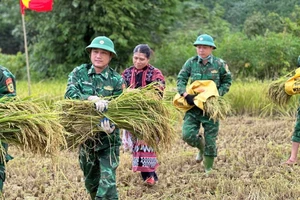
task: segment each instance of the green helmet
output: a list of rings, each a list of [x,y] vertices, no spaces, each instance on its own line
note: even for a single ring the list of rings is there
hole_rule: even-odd
[[[299,68],[300,66],[300,56],[298,56],[297,65]]]
[[[213,39],[210,35],[206,34],[201,34],[203,35],[198,36],[195,42],[194,41],[194,46],[201,45],[211,46],[215,48],[213,49],[216,49],[216,47],[214,43]]]
[[[114,42],[113,44],[112,40],[105,36],[99,36],[95,38],[94,38],[90,44],[86,48],[87,51],[90,52],[90,49],[94,48],[106,50],[113,53],[115,55],[117,55],[114,49]]]

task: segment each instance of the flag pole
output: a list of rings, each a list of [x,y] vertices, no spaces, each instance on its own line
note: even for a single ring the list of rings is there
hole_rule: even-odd
[[[31,85],[30,76],[29,61],[28,55],[27,44],[26,30],[25,25],[25,19],[24,14],[21,14],[22,16],[23,34],[24,32],[24,44],[26,59],[26,67],[27,71],[28,85],[28,94],[30,97],[31,93]]]

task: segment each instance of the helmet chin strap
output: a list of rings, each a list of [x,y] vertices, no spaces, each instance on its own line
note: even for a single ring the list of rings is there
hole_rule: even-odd
[[[211,54],[205,58],[203,58],[199,55],[198,55],[201,60],[206,61],[210,59],[211,58]]]

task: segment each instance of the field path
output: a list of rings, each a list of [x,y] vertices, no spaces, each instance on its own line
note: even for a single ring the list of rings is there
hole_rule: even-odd
[[[164,152],[159,156],[160,164],[158,169],[159,183],[151,188],[144,186],[140,174],[131,172],[131,154],[121,151],[120,164],[118,171],[118,184],[120,200],[209,200],[220,199],[241,200],[246,199],[259,200],[263,199],[268,200],[298,199],[300,195],[300,166],[292,167],[281,165],[289,156],[291,145],[290,141],[296,119],[290,118],[263,119],[259,118],[241,116],[243,117],[231,117],[221,122],[218,142],[218,156],[215,162],[215,169],[209,177],[205,177],[203,166],[195,162],[196,149],[189,147],[180,138],[180,124],[178,128],[178,138],[170,151]],[[51,157],[43,158],[23,152],[11,146],[8,152],[16,158],[8,163],[7,180],[4,187],[6,200],[16,200],[20,199],[33,200],[88,200],[89,198],[84,188],[82,173],[78,166],[77,152],[61,152],[57,160],[57,168],[53,167]]]

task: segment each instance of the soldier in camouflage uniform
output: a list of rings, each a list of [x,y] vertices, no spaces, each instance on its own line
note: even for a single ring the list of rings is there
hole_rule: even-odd
[[[289,158],[284,164],[291,165],[297,164],[297,156],[300,143],[300,106],[297,111],[297,118],[296,123],[294,128],[294,132],[291,141],[292,139],[292,143],[291,154]],[[300,56],[298,56],[297,65],[299,68],[300,66]]]
[[[108,38],[104,36],[98,36],[86,48],[90,55],[91,64],[83,64],[75,68],[69,75],[67,88],[65,98],[87,100],[95,102],[96,109],[101,112],[105,112],[108,107],[108,101],[102,99],[102,97],[111,96],[117,96],[121,94],[125,86],[122,76],[112,69],[108,65],[112,57],[116,55],[113,42]],[[106,119],[101,119],[101,126],[106,132],[99,132],[94,140],[87,140],[80,148],[79,156],[80,166],[83,171],[85,179],[85,185],[87,190],[90,194],[92,199],[100,200],[105,199],[114,200],[118,199],[118,194],[116,184],[116,170],[119,164],[119,149],[121,142],[119,130]]]
[[[216,83],[218,91],[221,96],[228,92],[231,85],[232,79],[231,74],[225,61],[212,55],[212,51],[216,48],[213,39],[210,35],[204,34],[198,37],[194,43],[198,55],[187,60],[180,71],[177,77],[177,89],[179,94],[185,98],[188,104],[194,105],[193,99],[197,95],[191,95],[186,92],[186,87],[190,78],[191,83],[197,80],[211,80]],[[183,140],[191,146],[199,149],[196,159],[197,162],[201,162],[204,158],[204,165],[206,173],[210,172],[213,166],[214,159],[217,155],[216,139],[217,139],[219,128],[219,121],[215,122],[208,116],[203,114],[202,110],[196,106],[186,112],[184,119],[182,130],[182,134]],[[204,129],[204,139],[199,134],[201,124]]]
[[[16,88],[15,77],[9,70],[4,67],[0,66],[0,98],[5,97],[12,97],[16,96]],[[2,193],[4,181],[5,181],[5,164],[3,160],[1,158],[0,163],[0,193]],[[7,153],[8,148],[8,144],[6,143],[1,142],[2,146],[6,153],[5,156],[6,163],[7,162],[10,160],[14,158]]]

